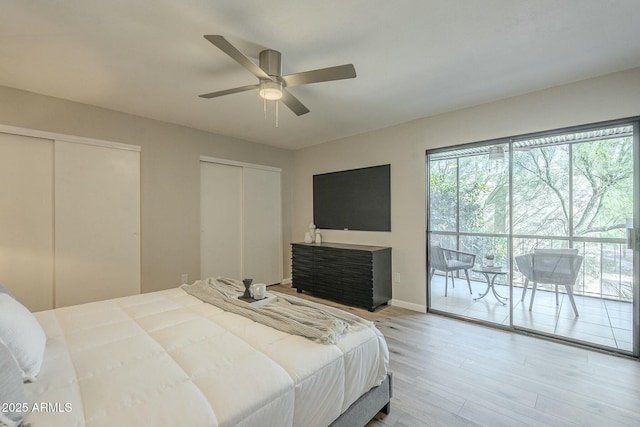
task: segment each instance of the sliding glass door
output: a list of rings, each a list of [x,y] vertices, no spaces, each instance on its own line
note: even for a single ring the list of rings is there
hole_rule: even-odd
[[[638,122],[634,121],[604,124],[427,152],[428,284],[428,305],[430,311],[441,312],[515,329],[520,329],[627,353],[638,353],[637,332],[638,318],[638,252],[632,248],[638,222]]]
[[[513,325],[555,336],[629,352],[633,352],[633,250],[627,249],[627,224],[634,221],[634,181],[634,124],[624,124],[597,128],[564,132],[536,138],[527,138],[513,141],[512,167],[513,173],[513,252],[516,260],[529,261],[532,265],[529,280],[538,279],[536,292],[517,294],[521,302],[513,314]],[[526,267],[516,264],[513,279],[514,286],[522,287],[527,279]]]
[[[503,296],[508,296],[508,279],[509,175],[508,159],[502,144],[442,152],[429,155],[428,167],[429,187],[428,211],[430,220],[429,250],[436,255],[443,251],[445,265],[431,265],[429,270],[431,283],[430,309],[442,311],[480,320],[502,324],[509,321],[509,307],[505,304],[494,304]],[[492,263],[497,273],[485,277],[482,267],[488,263],[484,256],[493,256]],[[465,256],[473,258],[469,268],[456,268]],[[476,298],[487,292],[483,298]]]

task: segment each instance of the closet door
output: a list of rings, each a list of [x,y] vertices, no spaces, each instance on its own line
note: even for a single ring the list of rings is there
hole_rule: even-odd
[[[101,146],[55,141],[55,306],[59,307],[140,293],[140,155],[138,151]]]
[[[201,233],[200,245],[201,249],[201,278],[221,276],[225,277],[242,278],[242,258],[241,254],[242,230],[242,167],[217,163],[201,161],[201,203],[200,207]]]
[[[4,285],[16,298],[32,311],[52,309],[53,303],[53,141],[10,134],[0,133],[0,284]]]
[[[247,167],[243,167],[243,245],[244,277],[254,278],[254,282],[260,282],[270,284],[279,283],[282,279],[282,231],[281,198],[281,176],[280,171]]]

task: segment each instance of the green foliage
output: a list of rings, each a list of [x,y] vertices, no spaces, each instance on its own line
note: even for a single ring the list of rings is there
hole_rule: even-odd
[[[578,144],[574,145],[573,153],[574,163],[574,186],[583,189],[578,193],[582,198],[574,198],[574,229],[576,235],[585,235],[597,233],[601,237],[623,237],[623,228],[625,228],[625,219],[632,216],[632,205],[631,191],[633,184],[633,168],[632,143],[631,138],[619,138]]]
[[[547,240],[549,245],[556,245],[572,236],[583,236],[624,238],[625,219],[633,216],[633,145],[631,136],[575,143],[544,146],[513,152],[513,202],[513,235],[539,236],[543,239],[556,235],[555,244]],[[498,263],[506,259],[509,233],[509,179],[507,161],[491,160],[487,154],[431,161],[429,167],[429,189],[430,231],[469,232],[476,236],[460,237],[461,249],[479,253],[494,252]],[[543,241],[527,239],[538,245]],[[488,234],[501,235],[505,237],[489,237]],[[457,211],[460,215],[458,225]]]
[[[572,144],[543,147],[514,155],[514,233],[519,234],[533,234],[559,236],[576,236],[621,237],[626,218],[632,216],[632,138],[617,138]],[[570,230],[572,216],[574,230]],[[570,169],[570,155],[573,161]],[[573,183],[570,188],[570,177]]]

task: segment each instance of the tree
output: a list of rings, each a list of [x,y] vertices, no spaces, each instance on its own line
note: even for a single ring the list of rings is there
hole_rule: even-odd
[[[631,137],[576,143],[569,150],[569,145],[560,145],[537,148],[514,156],[514,193],[523,193],[520,202],[516,204],[517,222],[526,230],[523,234],[575,235],[582,236],[592,233],[605,233],[625,227],[625,218],[632,216],[632,192],[633,162]],[[573,170],[572,201],[569,192],[569,156],[571,151],[573,162]],[[573,213],[573,230],[570,230],[570,214]]]
[[[605,233],[611,230],[622,229],[626,227],[626,218],[632,216],[633,160],[632,150],[633,145],[630,137],[596,141],[587,143],[575,144],[573,149],[574,167],[574,188],[585,187],[589,189],[583,193],[584,199],[574,198],[574,216],[576,220],[574,224],[575,235],[586,235],[592,233]]]

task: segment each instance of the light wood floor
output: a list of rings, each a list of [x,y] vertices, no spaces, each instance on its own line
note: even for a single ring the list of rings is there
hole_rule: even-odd
[[[640,362],[633,360],[481,326],[436,315],[418,313],[392,306],[379,308],[375,313],[326,301],[303,294],[296,295],[339,307],[373,321],[385,336],[390,350],[390,369],[393,373],[394,388],[390,414],[384,417],[380,415],[366,427],[403,426],[509,426],[640,426]],[[295,294],[295,290],[287,285],[276,285],[268,289]]]

